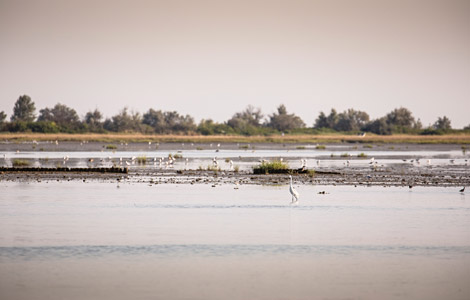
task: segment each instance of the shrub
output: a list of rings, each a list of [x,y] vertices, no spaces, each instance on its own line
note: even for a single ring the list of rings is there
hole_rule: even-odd
[[[18,159],[14,159],[13,162],[13,167],[26,167],[31,165],[30,161],[26,160]]]
[[[278,160],[271,162],[263,162],[259,165],[253,168],[254,174],[270,174],[283,173],[287,173],[289,172],[289,168],[287,164]]]

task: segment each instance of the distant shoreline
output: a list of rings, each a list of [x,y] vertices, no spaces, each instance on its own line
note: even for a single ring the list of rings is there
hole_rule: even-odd
[[[12,142],[39,141],[77,141],[100,142],[127,142],[178,143],[208,143],[213,142],[236,143],[275,143],[280,144],[311,143],[315,144],[338,143],[365,143],[408,144],[470,144],[470,134],[427,135],[407,135],[403,134],[385,135],[378,135],[368,134],[365,136],[338,134],[312,135],[289,135],[251,136],[229,135],[148,135],[137,133],[115,134],[116,133],[102,134],[87,133],[83,134],[69,134],[63,133],[55,134],[33,133],[0,133],[0,142],[8,141]]]

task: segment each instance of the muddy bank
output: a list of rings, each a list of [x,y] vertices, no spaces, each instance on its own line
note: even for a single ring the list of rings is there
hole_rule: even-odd
[[[0,173],[0,181],[15,181],[19,182],[38,181],[42,182],[67,180],[112,182],[121,183],[140,183],[153,185],[164,184],[209,184],[215,186],[224,184],[239,185],[284,185],[288,183],[288,176],[284,174],[266,175],[255,175],[250,172],[187,170],[132,170],[127,174],[97,173],[69,172],[6,172]],[[432,168],[422,171],[407,170],[400,168],[388,168],[379,170],[368,170],[360,169],[338,170],[334,172],[318,172],[311,174],[294,174],[294,183],[301,185],[347,185],[402,186],[412,187],[417,186],[432,186],[461,187],[470,185],[470,172],[457,168]]]

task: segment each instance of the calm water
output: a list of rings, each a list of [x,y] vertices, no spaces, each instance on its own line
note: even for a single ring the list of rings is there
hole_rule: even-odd
[[[287,187],[242,186],[236,191],[230,184],[213,188],[209,185],[168,185],[122,184],[117,188],[116,184],[91,182],[23,183],[1,182],[0,187],[0,299],[308,299],[470,299],[470,198],[453,188],[407,188],[308,186],[297,187],[301,195],[300,204],[291,206]],[[327,191],[327,195],[318,195],[318,191]]]

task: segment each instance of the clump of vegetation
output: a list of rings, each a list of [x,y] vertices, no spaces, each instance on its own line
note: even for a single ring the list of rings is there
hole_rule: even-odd
[[[13,167],[26,167],[31,165],[30,161],[21,159],[14,159],[12,165],[13,163]]]
[[[200,150],[199,151],[204,149],[201,147],[197,147],[196,150]]]
[[[324,145],[317,145],[315,148],[318,150],[325,150],[326,148],[326,146]]]
[[[465,156],[467,149],[468,148],[464,145],[461,146],[462,152]]]
[[[263,162],[259,165],[253,168],[254,174],[272,174],[283,173],[287,173],[289,172],[289,168],[287,164],[278,160],[276,160],[272,162]]]
[[[335,157],[335,156],[332,152],[330,155],[331,158]]]
[[[249,149],[249,146],[247,145],[241,145],[240,144],[239,149]]]
[[[212,171],[217,173],[217,172],[221,171],[220,167],[219,167],[212,165],[208,165],[207,167],[207,171]]]
[[[373,146],[369,144],[365,144],[367,145],[363,145],[363,148],[373,148]]]
[[[342,155],[341,153],[341,157],[348,157],[351,155],[347,153],[343,153]]]
[[[230,158],[225,158],[225,162],[228,163],[230,162]]]
[[[366,158],[367,156],[367,154],[366,154],[362,152],[363,153],[358,154],[357,157],[360,158]]]
[[[396,148],[393,146],[388,147],[389,150],[394,150]]]
[[[183,158],[183,155],[181,154],[174,154],[173,157],[175,159],[179,159]]]
[[[111,150],[116,150],[117,148],[117,146],[113,144],[109,144],[105,146],[106,149]]]
[[[137,157],[137,163],[140,164],[145,165],[147,161],[147,157],[145,156],[141,156]]]
[[[297,146],[296,149],[301,150],[303,150],[307,148],[304,146]]]
[[[234,167],[234,172],[238,173],[239,171],[239,166],[237,165],[235,166]]]

